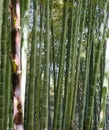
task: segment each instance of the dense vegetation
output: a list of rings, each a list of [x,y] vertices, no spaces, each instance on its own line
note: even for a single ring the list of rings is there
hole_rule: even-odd
[[[22,130],[94,130],[108,130],[109,128],[109,81],[109,4],[109,0],[9,0],[1,0],[0,3],[0,24],[0,95],[0,130]]]

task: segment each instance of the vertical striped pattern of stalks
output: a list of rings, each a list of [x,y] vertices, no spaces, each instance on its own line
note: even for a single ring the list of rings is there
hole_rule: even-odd
[[[109,15],[104,12],[108,12],[109,0],[43,0],[11,0],[10,11],[11,29],[7,25],[9,17],[8,16],[8,6],[9,0],[1,0],[0,5],[4,7],[0,10],[0,27],[2,27],[0,31],[0,81],[0,130],[14,130],[24,130],[65,130],[76,129],[82,130],[101,129],[108,129],[108,108],[107,108],[109,103],[106,102],[106,98],[108,90],[108,69],[106,68],[108,63],[104,63],[105,55],[103,51],[105,52],[105,39],[107,31],[107,22]],[[27,47],[31,52],[27,57]],[[29,32],[31,29],[31,23],[33,27],[31,32]],[[11,56],[9,57],[10,49],[11,47]],[[13,95],[13,98],[11,97],[11,91]],[[11,63],[10,65],[9,58],[11,59]],[[26,101],[25,109],[23,108]],[[22,120],[24,116],[25,121]],[[21,31],[20,28],[20,22],[21,24]],[[31,9],[28,9],[30,5]],[[27,65],[27,59],[29,62]],[[14,120],[12,119],[14,114]],[[27,93],[25,94],[25,89]],[[30,13],[31,15],[29,20]],[[27,88],[26,86],[27,81]]]
[[[58,111],[59,109],[59,102],[61,101],[60,97],[63,98],[60,96],[62,93],[61,89],[62,90],[63,75],[64,67],[64,63],[65,49],[66,36],[67,24],[67,18],[68,4],[68,0],[64,0],[63,15],[63,23],[62,30],[61,45],[60,59],[59,66],[59,72],[57,84],[56,93],[56,100],[55,98],[56,102],[54,112],[53,126],[53,130],[57,130],[57,126],[58,122],[57,121],[58,116],[60,116],[62,115],[59,115]]]
[[[72,50],[71,61],[72,59],[71,63],[72,67],[71,65],[71,82],[69,84],[69,97],[68,98],[69,100],[67,106],[68,104],[67,108],[68,106],[68,111],[67,115],[66,124],[66,126],[67,124],[66,129],[70,129],[71,127],[71,123],[72,109],[73,98],[74,96],[73,97],[74,93],[74,89],[75,75],[75,70],[76,60],[77,46],[77,42],[75,42],[75,38],[77,31],[77,16],[78,15],[74,16],[74,19],[76,17],[76,21],[75,24],[76,22],[76,27],[68,31],[72,31],[72,32],[68,34],[71,35],[72,41],[68,41],[71,42],[72,42]],[[73,15],[75,11],[74,10],[72,7],[70,11],[71,11],[71,17]],[[73,24],[74,20],[72,17],[71,22],[71,24]],[[74,37],[73,39],[72,36],[72,35],[74,29],[74,35],[73,33]],[[69,27],[70,29],[70,26],[73,26],[71,25],[69,25]],[[79,10],[79,8],[76,9]],[[77,12],[79,12],[78,10]]]
[[[11,37],[10,32],[10,22],[8,19],[8,23],[7,28],[8,26],[7,32],[9,33],[7,39],[7,48],[6,46],[7,52],[7,58],[6,62],[7,60],[6,65],[6,76],[5,87],[6,85],[5,90],[5,114],[4,125],[4,129],[10,128],[9,127],[9,123],[8,125],[9,119],[9,115],[10,101],[11,96],[10,98],[10,96],[11,92],[10,94],[11,90],[11,83],[10,85],[11,81],[11,71],[10,56],[11,48],[11,44],[10,35]]]
[[[73,107],[72,110],[72,121],[71,124],[73,128],[74,119],[75,117],[75,113],[77,102],[77,95],[78,85],[79,81],[78,83],[79,79],[80,65],[80,56],[82,45],[83,34],[85,23],[86,15],[86,11],[88,3],[88,0],[85,2],[85,4],[83,17],[82,26],[82,30],[80,36],[80,41],[78,49],[77,59],[76,64],[77,65],[76,68],[75,80],[74,95],[74,99],[72,107]],[[79,7],[80,5],[79,9],[80,7],[79,12],[80,13],[81,13],[82,5],[82,1],[80,0],[79,3],[80,3]],[[77,38],[76,37],[76,42],[78,42]],[[79,22],[80,22],[80,16],[79,18]],[[79,31],[78,29],[77,32]],[[81,23],[77,23],[79,24]]]
[[[65,82],[64,95],[64,99],[63,104],[64,102],[63,110],[64,108],[63,113],[63,117],[62,121],[63,119],[62,125],[62,129],[65,130],[66,130],[67,127],[65,126],[69,125],[67,123],[67,118],[68,120],[67,115],[69,110],[68,109],[69,102],[68,101],[68,96],[70,92],[70,87],[69,89],[70,85],[69,82],[70,84],[70,78],[71,74],[70,69],[71,71],[71,62],[72,58],[71,60],[72,49],[73,45],[72,47],[72,42],[73,30],[73,26],[74,14],[74,10],[71,8],[69,8],[69,12],[68,25],[68,37],[67,52],[66,63],[66,67]],[[71,1],[72,3],[72,0]]]
[[[92,15],[93,17],[92,10],[95,8],[92,8],[92,4],[90,1],[89,5],[90,3],[90,8],[89,12],[90,16],[89,21],[90,21],[88,29],[87,45],[86,54],[86,61],[85,65],[86,63],[85,67],[86,65],[85,72],[84,84],[83,93],[83,98],[82,107],[82,111],[81,118],[82,116],[80,124],[80,129],[83,130],[84,128],[83,129],[84,125],[83,127],[84,121],[85,112],[86,108],[85,109],[86,106],[86,100],[87,94],[86,96],[87,90],[87,85],[88,87],[87,83],[88,85],[89,72],[90,60],[91,52],[92,48],[91,50],[92,46],[92,40],[91,39],[93,31],[92,31],[93,29],[94,19],[92,23],[92,17],[93,19]]]
[[[17,130],[23,130],[23,116],[22,109],[21,92],[21,69],[20,65],[21,67],[20,57],[21,59],[20,54],[20,49],[21,45],[20,40],[20,29],[19,31],[20,27],[20,0],[15,0],[17,1],[11,0],[11,7],[10,5],[11,11],[11,54],[12,52],[11,56],[12,70],[12,80],[13,94],[14,98],[13,96],[14,106],[14,129]]]
[[[74,62],[72,66],[72,72],[72,76],[75,76],[76,78],[72,77],[72,78],[71,85],[75,85],[71,87],[73,87],[73,90],[70,91],[74,91],[72,99],[73,99],[72,105],[73,103],[72,107],[73,105],[72,109],[71,116],[70,124],[71,122],[70,126],[72,129],[73,126],[75,113],[76,105],[77,96],[76,98],[77,94],[77,84],[76,86],[75,81],[79,82],[78,81],[78,80],[76,76],[77,76],[78,71],[76,74],[74,74],[73,73],[75,73],[75,68],[74,69],[73,67],[75,67],[75,63],[76,64],[78,65],[76,66],[80,65],[75,62],[79,62],[78,61],[79,59],[79,55],[77,55],[77,53],[78,39],[80,34],[79,33],[80,20],[81,16],[82,2],[81,0],[78,0],[77,9],[76,20],[76,24],[74,34],[74,41],[75,51],[75,55],[74,53],[72,54],[76,56],[77,59],[75,60],[77,61],[73,60]],[[79,47],[80,49],[81,44],[81,42]],[[72,57],[75,58],[74,56]],[[74,83],[72,83],[73,81]]]
[[[44,69],[44,79],[43,94],[42,109],[43,114],[42,119],[42,124],[43,128],[41,129],[46,130],[48,129],[48,95],[49,81],[49,57],[50,47],[49,43],[50,45],[49,36],[50,35],[49,28],[49,0],[46,0],[45,3],[45,29],[46,33],[45,31],[44,48],[45,56],[45,60],[44,64],[45,62]]]
[[[6,78],[6,74],[5,76],[6,72],[6,59],[7,53],[6,55],[7,51],[6,52],[7,45],[6,47],[7,39],[7,23],[8,19],[7,21],[8,15],[8,11],[7,13],[8,7],[8,0],[4,0],[3,3],[3,8],[2,12],[3,14],[2,21],[1,36],[1,42],[0,44],[1,48],[0,52],[1,50],[0,60],[1,58],[0,72],[0,76],[1,74],[0,79],[0,102],[1,100],[0,107],[0,129],[3,130],[5,129],[4,125],[5,121],[5,109],[6,111],[5,102],[6,102],[5,97],[6,83],[5,84]]]
[[[40,51],[42,52],[41,48],[42,48],[44,41],[44,28],[45,14],[45,2],[41,1],[40,2]],[[41,70],[40,69],[42,68],[38,67],[38,72],[36,73],[38,73],[36,81],[37,85],[37,89],[41,88],[40,89],[40,101],[44,100],[43,99],[43,87],[44,87],[42,79],[42,74],[44,74],[40,72]],[[43,125],[43,119],[42,121],[43,117],[43,112],[44,112],[42,108],[42,101],[40,104],[41,110],[40,108],[40,113],[39,117],[38,116],[38,110],[36,110],[37,112],[37,117],[35,117],[38,118],[40,117],[40,130],[44,129],[43,128],[43,127],[42,123]],[[36,100],[37,104],[39,102],[38,99],[36,99],[37,101]],[[39,65],[41,63],[41,59],[39,61]],[[39,78],[39,73],[41,73],[40,76]],[[36,91],[37,93],[38,96],[38,92],[37,91],[39,90]],[[35,124],[37,125],[38,123],[38,122]],[[41,58],[40,56],[38,57]],[[39,107],[38,105],[37,107]],[[36,121],[38,120],[36,119]],[[37,127],[39,127],[38,125]]]
[[[27,119],[27,130],[34,130],[34,109],[35,99],[34,101],[35,93],[35,80],[36,72],[35,74],[36,70],[36,67],[35,69],[36,65],[36,52],[37,38],[36,39],[37,33],[37,12],[38,2],[39,1],[35,0],[33,2],[33,22],[32,35],[31,48],[30,63],[30,68],[29,81],[28,96],[28,104]]]
[[[100,61],[102,53],[103,43],[104,45],[104,39],[107,22],[108,16],[108,14],[105,19],[104,17],[104,22],[103,20],[104,24],[102,36],[102,40],[100,41],[99,41],[97,49],[97,52],[95,58],[95,63],[93,76],[92,81],[92,85],[90,89],[90,92],[88,106],[88,110],[86,120],[85,128],[86,130],[90,130],[92,122],[93,112],[94,103],[94,99],[96,87],[97,76],[99,68]],[[109,0],[107,0],[105,4],[105,8],[107,12],[107,8],[109,4]]]
[[[45,15],[44,17],[45,11],[45,2],[40,1],[39,3],[40,3],[39,7],[40,5],[40,34],[38,42],[37,48],[36,52],[37,50],[37,56],[36,60],[37,58],[36,65],[37,67],[36,72],[37,76],[36,77],[35,94],[35,117],[34,121],[35,119],[34,125],[36,130],[42,130],[43,128],[43,119],[42,121],[43,117],[43,111],[44,113],[43,109],[41,109],[43,104],[40,104],[41,98],[43,98],[43,93],[41,96],[41,92],[39,92],[43,90],[41,80],[42,72],[41,74],[41,70],[42,54],[42,45],[44,42],[44,21]]]
[[[109,49],[109,44],[108,46],[109,42],[109,40],[108,38],[106,45],[105,61],[105,67],[104,74],[104,78],[102,90],[101,99],[101,105],[100,116],[99,129],[102,130],[104,128],[105,118],[106,104],[106,99],[108,90],[108,86],[109,82],[108,84],[109,72],[108,73],[109,66],[108,68],[109,62],[109,53],[108,55]]]

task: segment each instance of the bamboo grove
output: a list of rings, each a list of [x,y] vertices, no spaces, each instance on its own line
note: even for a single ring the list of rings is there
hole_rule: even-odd
[[[109,0],[1,0],[0,3],[0,72],[0,130],[109,130]]]

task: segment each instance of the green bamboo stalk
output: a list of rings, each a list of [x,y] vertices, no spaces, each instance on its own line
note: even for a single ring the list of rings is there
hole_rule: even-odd
[[[28,3],[28,0],[24,0],[20,1],[20,18],[21,24],[22,26],[24,15],[25,9],[24,5],[25,6],[27,7]],[[24,4],[25,2],[25,5]],[[27,9],[28,8],[26,8],[26,9]]]
[[[40,90],[41,92],[40,88],[42,87],[41,82],[41,63],[42,59],[41,55],[42,51],[42,43],[44,43],[43,30],[44,32],[44,20],[43,22],[44,16],[44,11],[43,13],[44,9],[42,4],[40,1],[40,34],[39,38],[40,36],[39,41],[39,46],[37,48],[38,55],[37,58],[37,68],[36,72],[37,74],[36,79],[35,94],[35,111],[36,115],[35,118],[35,122],[34,126],[35,124],[35,129],[39,129],[37,130],[44,129],[40,127],[43,127],[41,123],[42,118],[39,117],[41,117],[40,106],[41,108],[40,99]]]
[[[76,75],[75,79],[75,83],[74,94],[74,99],[73,104],[72,107],[73,105],[72,112],[72,126],[73,124],[74,118],[76,107],[77,101],[77,97],[78,83],[79,79],[80,65],[80,54],[82,46],[83,33],[81,33],[80,36],[80,41],[78,51],[77,59],[77,63],[75,64],[77,64],[76,69],[76,73],[75,77]],[[83,16],[82,27],[81,32],[83,32],[85,24],[86,13],[86,9],[88,4],[88,0],[85,2],[84,12]],[[82,1],[80,1],[81,6],[80,7],[80,13],[81,11],[81,7],[82,9],[81,5],[82,7]]]
[[[77,16],[76,20],[75,24],[76,22],[76,27],[74,29],[74,36],[72,48],[72,60],[71,75],[71,84],[70,82],[69,86],[70,84],[69,93],[70,91],[69,96],[68,111],[66,124],[66,126],[67,124],[66,129],[70,129],[71,128],[71,124],[72,110],[72,106],[74,94],[74,89],[75,75],[75,69],[76,63],[77,57],[76,59],[77,49],[77,44],[76,39],[77,41],[76,37],[77,38],[76,36],[78,32],[78,25],[77,27],[78,23],[77,25],[78,21],[78,15],[75,16]],[[77,9],[78,10],[77,13],[79,13],[79,8],[80,4]],[[73,7],[72,9],[72,14],[73,12]]]
[[[43,94],[42,109],[43,112],[42,123],[43,128],[41,129],[46,130],[48,129],[48,95],[49,81],[49,53],[50,49],[49,34],[50,36],[49,27],[49,0],[46,0],[45,3],[45,28],[46,32],[45,37],[44,41],[45,39],[44,45],[45,59],[44,74],[44,81]]]
[[[90,130],[90,126],[92,122],[93,112],[94,102],[94,98],[96,86],[97,76],[99,68],[100,58],[101,60],[102,51],[104,40],[105,29],[106,29],[108,14],[104,20],[104,26],[102,35],[102,39],[98,45],[96,56],[95,61],[96,62],[94,68],[94,72],[92,82],[91,91],[90,89],[90,94],[89,103],[87,116],[86,121],[86,127],[84,127],[88,130]],[[109,1],[108,0],[106,2],[106,6],[105,4],[106,8],[106,11],[109,3]]]
[[[45,18],[45,2],[44,1],[40,1],[40,2],[40,50],[42,45],[41,44],[45,43],[44,42],[44,32]],[[42,105],[43,97],[43,92],[44,82],[42,78],[43,72],[42,72],[40,76],[41,76],[40,79],[40,108],[41,106],[40,112],[40,116],[39,114],[40,118],[40,130],[44,129],[43,128],[43,117],[44,113],[43,115],[44,112],[42,108],[43,103]],[[40,51],[42,51],[41,49]]]
[[[54,83],[54,102],[55,100],[56,102],[56,94],[55,96],[56,92],[56,82],[57,82],[56,78],[56,74],[55,65],[56,67],[55,58],[55,51],[54,38],[54,30],[53,21],[51,17],[51,36],[52,42],[51,40],[52,44],[52,51],[51,49],[53,63],[53,77],[54,81],[53,79]],[[55,105],[55,101],[54,103],[54,107]]]
[[[2,26],[2,22],[3,18],[2,20],[3,14],[3,0],[1,0],[0,5],[1,9],[0,7],[0,41],[1,39],[1,33],[2,29],[1,31]],[[1,43],[0,45],[0,50],[1,50]],[[1,51],[0,51],[0,55],[1,55]],[[1,63],[1,59],[0,61]]]
[[[55,51],[54,38],[54,31],[53,20],[51,18],[51,27],[52,41],[52,52],[53,66],[53,70],[54,84],[54,92],[55,94],[56,86],[56,73],[55,66],[56,66],[55,63],[56,65],[55,60]]]
[[[28,87],[29,88],[29,73],[30,73],[30,69],[29,69],[29,66],[30,64],[29,63],[31,63],[29,62],[29,58],[28,58],[28,61],[27,61],[28,63],[27,63],[26,92],[25,92],[25,108],[24,108],[24,130],[27,130],[27,124],[28,122],[27,122],[28,121],[28,117],[27,116],[28,116],[28,95],[29,95]],[[29,57],[29,56],[28,56]]]
[[[7,129],[9,125],[8,123],[9,121],[9,110],[10,96],[11,85],[10,84],[11,80],[10,76],[11,78],[11,71],[10,56],[11,46],[10,42],[11,44],[10,38],[10,34],[9,34],[7,39],[10,39],[6,42],[8,42],[7,45],[6,50],[7,48],[7,56],[6,71],[6,80],[5,84],[6,82],[5,93],[5,116],[4,125],[4,129]],[[10,32],[9,21],[8,22],[8,27],[7,25],[8,29],[9,27],[8,32]]]
[[[5,110],[5,115],[4,126],[6,130],[7,128],[9,124],[8,125],[9,117],[9,108],[10,94],[10,89],[11,85],[10,87],[10,82],[11,78],[10,80],[11,74],[11,68],[10,70],[11,66],[10,63],[10,59],[8,56],[7,63],[6,73],[7,71],[6,80],[6,88],[5,93],[6,91],[5,100],[6,98],[5,105],[6,109]],[[9,53],[8,52],[8,54],[9,54]]]
[[[64,0],[63,15],[63,25],[62,29],[63,31],[62,32],[61,45],[62,43],[61,48],[60,59],[59,68],[59,72],[57,84],[56,97],[56,102],[54,110],[54,114],[53,125],[53,130],[57,130],[57,126],[58,122],[57,123],[58,113],[59,107],[59,103],[61,99],[59,98],[62,96],[60,96],[62,88],[62,79],[63,81],[62,77],[63,79],[62,75],[63,77],[64,63],[65,49],[65,43],[66,37],[67,23],[67,18],[68,4],[68,0]]]
[[[0,129],[3,130],[4,130],[4,126],[5,112],[5,108],[6,110],[5,105],[5,81],[6,67],[6,55],[7,57],[6,50],[7,35],[7,26],[8,12],[7,13],[8,7],[8,0],[4,0],[3,3],[3,20],[2,24],[1,39],[1,66],[0,71],[1,75],[0,79],[1,77],[0,84],[0,98],[1,98],[0,100],[2,101],[0,105]]]
[[[30,74],[29,79],[30,79],[28,91],[29,91],[28,96],[28,108],[27,119],[28,117],[27,122],[27,130],[34,130],[34,103],[36,102],[34,102],[35,86],[35,76],[37,75],[35,75],[36,59],[36,46],[37,40],[36,36],[37,34],[36,30],[37,24],[37,13],[38,1],[36,0],[34,1],[33,2],[33,7],[34,5],[33,10],[34,8],[33,17],[33,22],[32,37],[31,51],[30,60]]]
[[[91,37],[93,37],[90,42],[92,42],[91,54],[90,54],[90,63],[89,64],[91,65],[89,66],[89,80],[88,80],[88,84],[87,84],[87,94],[86,95],[88,97],[86,98],[86,107],[85,110],[86,110],[86,112],[85,112],[85,117],[84,117],[84,128],[85,128],[85,121],[86,121],[87,111],[88,110],[89,94],[90,94],[91,83],[92,84],[92,77],[93,77],[94,65],[95,64],[95,50],[97,49],[95,48],[95,43],[94,43],[94,34],[92,32]],[[95,99],[95,106],[96,106],[96,99]],[[96,115],[95,115],[95,118],[96,118]],[[98,109],[95,108],[96,110]],[[97,94],[96,96],[98,96]],[[96,98],[96,97],[95,97]],[[97,113],[96,113],[97,114]]]
[[[91,50],[92,46],[92,42],[91,38],[93,35],[92,36],[93,31],[92,31],[93,29],[94,19],[92,23],[93,16],[92,18],[93,13],[92,15],[92,9],[94,10],[94,8],[92,8],[92,2],[91,4],[90,2],[90,6],[91,6],[89,11],[90,17],[90,21],[89,25],[88,29],[89,27],[88,32],[89,30],[88,35],[87,47],[86,54],[86,65],[85,76],[84,83],[83,98],[82,107],[82,111],[81,118],[82,116],[80,124],[80,129],[83,130],[84,128],[83,129],[84,125],[84,121],[85,111],[86,103],[86,99],[87,93],[86,95],[87,91],[88,81],[89,75],[89,71],[90,69],[89,68],[90,64],[89,66],[90,62],[91,51],[92,49]]]
[[[107,40],[106,47],[105,60],[105,65],[104,78],[102,90],[101,101],[101,108],[100,115],[99,128],[101,130],[104,128],[104,124],[106,115],[105,116],[106,106],[106,100],[108,88],[108,76],[109,78],[108,69],[109,68],[108,65],[109,58],[108,53],[108,48],[109,50],[108,42],[109,40]]]
[[[49,82],[48,95],[48,130],[51,130],[52,128],[52,120],[51,116],[52,112],[51,111],[51,97],[50,92],[51,94],[51,90],[50,86],[51,88],[50,84],[51,80],[50,79],[50,74],[49,76]]]
[[[13,110],[13,103],[11,95],[10,97],[9,110],[9,127],[8,128],[9,130],[13,130],[14,125],[13,121],[14,123]],[[12,87],[11,84],[10,82],[10,86]],[[12,92],[12,88],[11,91],[9,92]]]
[[[53,76],[54,90],[54,100],[57,101],[55,100],[56,96],[55,93],[56,95],[56,81],[57,83],[56,76],[56,72],[55,65],[56,67],[55,58],[55,44],[54,46],[55,42],[54,39],[55,41],[54,34],[54,26],[53,21],[52,10],[53,4],[53,0],[51,2],[51,6],[50,11],[51,9],[50,13],[51,25],[51,40],[52,46],[51,44],[52,49],[51,52],[52,58],[53,62],[52,60],[53,64]],[[55,103],[54,101],[54,105],[55,107]]]
[[[105,119],[106,115],[105,114],[106,104],[107,90],[108,82],[109,81],[105,81],[103,82],[107,82],[105,85],[107,86],[103,86],[102,91],[102,96],[101,105],[100,118],[99,126],[99,130],[103,130],[104,126]],[[107,76],[105,76],[104,80],[106,80]]]
[[[89,97],[85,100],[87,100],[86,103],[86,108],[84,109],[86,109],[84,122],[84,126],[85,128],[85,124],[87,113],[89,100],[90,90],[92,83],[92,79],[94,70],[95,60],[95,54],[96,46],[95,48],[94,38],[94,34],[92,33],[91,37],[93,37],[91,40],[92,44],[92,46],[90,58],[90,63],[89,76],[89,80],[87,86],[88,84],[87,89],[87,95],[85,96]],[[97,96],[98,96],[98,95],[97,94]],[[96,98],[96,97],[95,96],[95,98]],[[95,101],[95,103],[96,103],[96,102]],[[95,107],[95,109],[96,109],[96,108]]]
[[[67,124],[66,125],[67,121],[67,115],[69,110],[68,109],[68,96],[70,92],[70,83],[69,85],[70,79],[70,74],[71,66],[70,68],[71,63],[71,59],[72,49],[72,42],[73,30],[73,26],[74,14],[74,10],[75,9],[71,8],[69,10],[68,28],[68,39],[67,52],[67,56],[66,61],[67,59],[66,64],[66,71],[65,78],[66,76],[65,81],[64,96],[64,102],[63,100],[64,104],[64,107],[63,105],[64,109],[63,116],[63,120],[62,127],[63,125],[62,129],[64,130],[67,128],[65,127]]]
[[[61,130],[60,129],[62,130],[62,116],[63,112],[62,114],[63,108],[63,83],[64,79],[63,78],[61,85],[62,87],[60,92],[60,96],[59,107],[58,111],[57,124],[57,130]]]

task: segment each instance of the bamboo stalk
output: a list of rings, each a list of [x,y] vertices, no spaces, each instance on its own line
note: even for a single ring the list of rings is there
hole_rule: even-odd
[[[11,16],[11,24],[10,22],[11,26],[11,49],[12,55],[11,55],[12,71],[12,79],[13,95],[13,101],[14,103],[13,102],[14,108],[14,129],[17,130],[23,130],[23,118],[22,107],[21,90],[21,63],[20,59],[21,57],[20,52],[21,48],[20,35],[20,0],[16,0],[16,1],[11,0],[11,8],[10,6],[11,10],[10,14]]]
[[[3,130],[4,130],[5,126],[4,127],[5,119],[4,121],[5,117],[5,111],[6,109],[5,104],[6,100],[5,102],[6,99],[5,98],[6,82],[5,83],[6,79],[6,59],[7,53],[6,55],[7,51],[6,49],[7,35],[7,27],[8,11],[7,13],[8,7],[8,0],[4,0],[3,3],[3,9],[2,20],[3,18],[2,22],[1,35],[1,46],[0,44],[1,49],[1,53],[0,60],[1,58],[0,71],[0,75],[1,73],[0,80],[0,99],[2,102],[0,104],[0,129]]]
[[[61,44],[62,44],[61,47],[60,59],[59,68],[59,72],[57,84],[56,96],[57,98],[56,97],[56,102],[54,112],[53,126],[53,130],[56,130],[57,128],[58,121],[57,123],[57,121],[59,109],[59,102],[61,101],[60,97],[62,97],[59,95],[63,94],[61,92],[62,88],[62,84],[63,78],[62,80],[63,76],[64,64],[65,48],[65,44],[66,36],[67,22],[67,18],[68,4],[68,0],[64,0],[63,15],[63,27],[62,28],[63,32],[62,30]]]
[[[91,89],[90,92],[91,93],[90,96],[88,110],[88,112],[86,120],[86,129],[89,130],[90,130],[90,127],[92,126],[90,126],[92,122],[93,112],[94,102],[94,98],[96,86],[97,77],[99,66],[100,61],[101,57],[102,51],[104,40],[105,29],[106,29],[108,14],[104,20],[104,26],[102,35],[102,39],[98,45],[95,61],[96,61],[94,68],[94,72],[93,76]],[[107,0],[106,4],[105,7],[106,5],[106,9],[107,11],[107,7],[109,3],[109,1]]]
[[[34,100],[35,101],[34,97],[35,99],[35,79],[36,73],[35,75],[36,69],[36,50],[37,40],[36,35],[37,37],[37,30],[36,32],[37,26],[37,11],[38,11],[37,9],[38,5],[38,1],[36,0],[34,1],[33,2],[33,10],[34,8],[33,17],[33,21],[32,36],[31,48],[30,63],[30,68],[29,81],[28,96],[28,106],[27,119],[28,117],[27,122],[27,130],[34,130],[34,102],[35,104]]]
[[[70,75],[71,71],[70,73],[71,67],[71,62],[72,58],[71,57],[72,53],[72,49],[73,45],[72,47],[72,42],[73,38],[72,40],[73,32],[73,27],[74,13],[74,9],[70,8],[69,11],[68,27],[68,42],[67,49],[66,68],[65,81],[64,96],[64,102],[63,100],[64,104],[63,109],[64,107],[63,114],[63,118],[62,127],[63,125],[62,129],[65,130],[68,124],[67,125],[67,120],[68,116],[67,115],[69,112],[68,113],[69,109],[68,111],[69,107],[68,109],[69,104],[68,99],[70,91],[70,83],[69,85],[70,81],[70,79],[71,75],[70,77],[71,73]]]

